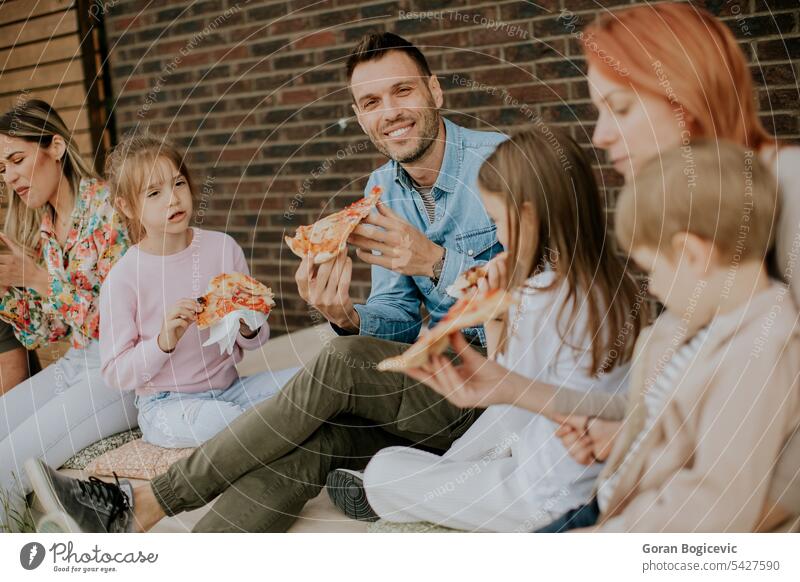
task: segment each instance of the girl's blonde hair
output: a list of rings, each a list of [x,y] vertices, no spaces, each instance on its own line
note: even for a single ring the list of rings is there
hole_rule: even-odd
[[[0,116],[0,134],[37,144],[41,147],[49,147],[55,136],[60,136],[66,144],[66,150],[62,162],[62,172],[71,185],[74,196],[78,196],[81,180],[88,178],[99,178],[91,166],[81,155],[77,145],[62,118],[52,106],[41,100],[22,100]],[[37,255],[40,244],[40,229],[44,213],[50,211],[47,205],[37,209],[29,209],[13,192],[9,192],[4,183],[0,182],[0,188],[8,200],[8,204],[4,230],[8,236],[32,255]]]
[[[133,243],[141,242],[144,234],[142,224],[137,218],[141,197],[148,184],[159,158],[167,158],[185,178],[195,203],[196,191],[182,152],[165,137],[146,132],[127,136],[113,150],[106,160],[106,174],[114,204],[125,223]],[[120,208],[120,201],[124,201],[132,216],[127,216]]]
[[[603,198],[598,190],[591,166],[580,146],[563,132],[545,126],[540,130],[526,130],[501,143],[479,169],[478,184],[485,192],[503,197],[507,209],[508,231],[507,262],[509,273],[508,290],[524,287],[527,279],[549,267],[557,273],[554,285],[567,280],[568,291],[557,317],[561,322],[563,311],[567,306],[579,306],[585,300],[588,317],[587,335],[591,338],[592,374],[599,375],[630,359],[634,343],[646,319],[646,311],[641,304],[645,296],[622,260],[614,251]],[[498,350],[501,354],[507,346],[510,321],[505,320]],[[534,219],[532,225],[519,218],[526,202],[532,207]],[[572,327],[577,311],[576,307],[568,319],[568,329]]]

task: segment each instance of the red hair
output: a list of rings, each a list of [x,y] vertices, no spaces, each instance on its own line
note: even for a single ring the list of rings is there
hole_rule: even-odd
[[[587,62],[609,78],[638,90],[664,97],[693,118],[691,129],[693,138],[727,139],[755,150],[766,144],[775,144],[775,138],[766,131],[758,117],[754,100],[753,85],[747,62],[732,33],[723,23],[708,12],[686,3],[665,2],[622,9],[605,14],[586,27],[581,38]]]

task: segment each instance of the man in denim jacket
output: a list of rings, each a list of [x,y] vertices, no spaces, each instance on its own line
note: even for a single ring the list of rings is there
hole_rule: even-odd
[[[403,352],[421,331],[423,304],[434,325],[454,302],[444,291],[464,269],[486,261],[502,250],[476,189],[476,177],[482,162],[504,138],[503,134],[468,130],[440,117],[443,93],[420,50],[392,33],[366,35],[348,60],[347,72],[358,122],[378,149],[391,159],[371,175],[366,190],[380,184],[385,192],[377,210],[350,238],[360,259],[372,265],[372,292],[365,305],[353,305],[349,292],[352,263],[344,252],[335,260],[316,267],[303,260],[295,277],[302,297],[325,316],[340,336],[327,343],[318,357],[290,380],[278,395],[251,408],[226,429],[148,484],[132,490],[132,507],[95,507],[92,514],[107,512],[127,529],[147,530],[165,516],[201,507],[218,497],[213,509],[196,524],[194,531],[286,531],[307,501],[319,494],[326,481],[334,502],[352,518],[374,519],[366,503],[359,472],[377,451],[388,446],[413,444],[442,453],[470,427],[481,411],[460,409],[404,374],[377,372],[376,363]],[[476,347],[484,343],[482,328],[463,330]],[[83,529],[96,528],[73,515]],[[62,483],[62,490],[81,490]]]
[[[329,320],[339,335],[355,333],[406,343],[414,342],[422,323],[421,307],[423,303],[434,326],[455,301],[445,291],[465,269],[483,263],[502,250],[496,238],[496,230],[484,208],[475,181],[482,162],[506,136],[499,133],[469,130],[440,116],[443,97],[437,78],[424,70],[424,57],[418,52],[419,62],[401,50],[379,52],[374,48],[357,60],[353,59],[348,69],[356,116],[372,143],[391,160],[371,174],[365,191],[379,185],[385,190],[379,210],[358,227],[349,241],[359,248],[358,257],[372,265],[372,290],[366,304],[353,305],[349,295],[351,263],[343,253],[338,260],[309,271],[308,260],[303,260],[296,277],[301,296]],[[463,331],[475,343],[485,344],[482,327]],[[383,43],[399,38],[384,34]],[[398,75],[387,77],[386,70],[396,71]]]

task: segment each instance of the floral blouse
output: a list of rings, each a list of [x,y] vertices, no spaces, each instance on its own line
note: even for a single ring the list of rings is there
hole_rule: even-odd
[[[81,183],[72,216],[72,225],[62,246],[57,240],[51,214],[45,212],[41,226],[41,255],[50,277],[49,293],[44,297],[32,288],[11,287],[0,299],[0,318],[12,324],[17,337],[29,350],[71,336],[72,347],[83,348],[99,337],[99,295],[101,286],[110,269],[129,247],[130,242],[126,229],[114,209],[108,187],[104,182],[93,179],[83,179]]]

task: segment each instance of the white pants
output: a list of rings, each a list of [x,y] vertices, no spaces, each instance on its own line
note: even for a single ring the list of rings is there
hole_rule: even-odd
[[[123,393],[104,384],[100,370],[99,342],[94,341],[84,350],[71,349],[59,360],[4,394],[0,399],[0,487],[10,495],[13,508],[19,511],[22,507],[22,496],[30,492],[30,486],[22,468],[27,458],[38,457],[53,467],[59,467],[70,457],[87,446],[103,438],[138,426],[133,392]],[[0,506],[0,521],[5,522],[6,516]],[[14,476],[22,486],[22,491],[16,486]]]
[[[588,498],[598,467],[584,467],[571,459],[554,432],[554,425],[545,418],[511,406],[494,406],[489,408],[443,456],[407,447],[392,447],[382,450],[373,457],[365,470],[364,485],[368,501],[375,512],[382,518],[395,522],[427,521],[453,528],[472,531],[529,532],[545,525]]]

